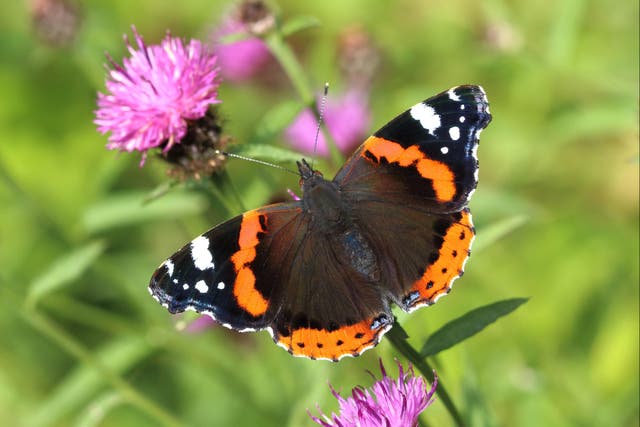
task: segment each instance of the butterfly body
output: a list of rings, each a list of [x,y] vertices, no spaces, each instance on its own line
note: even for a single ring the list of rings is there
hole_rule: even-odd
[[[477,86],[459,86],[416,105],[387,124],[359,147],[332,180],[327,180],[304,160],[298,163],[303,194],[301,200],[277,204],[249,211],[218,226],[196,238],[163,263],[153,275],[149,288],[152,295],[172,313],[193,310],[209,315],[227,327],[242,331],[267,329],[275,342],[294,355],[320,359],[337,360],[344,356],[355,356],[374,346],[393,323],[392,302],[407,312],[431,303],[448,292],[453,281],[461,275],[475,233],[467,203],[476,186],[478,165],[476,154],[479,134],[491,119],[484,90]]]

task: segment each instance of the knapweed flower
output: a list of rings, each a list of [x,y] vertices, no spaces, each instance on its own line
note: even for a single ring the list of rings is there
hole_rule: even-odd
[[[337,98],[327,100],[324,113],[324,120],[329,133],[342,153],[348,154],[361,143],[367,135],[370,123],[370,115],[367,96],[360,91],[350,91]],[[318,135],[317,150],[314,154],[314,149],[317,125],[317,120],[311,110],[304,110],[285,131],[285,137],[291,146],[304,153],[325,156],[329,154],[328,146],[322,133]]]
[[[110,57],[111,67],[106,83],[107,94],[98,93],[98,107],[95,122],[98,126],[98,131],[104,134],[110,131],[108,149],[143,152],[143,159],[149,149],[161,146],[166,153],[174,144],[179,144],[186,133],[190,122],[203,118],[211,105],[217,103],[218,73],[216,58],[200,41],[192,39],[188,44],[169,35],[158,45],[147,46],[133,27],[136,48],[124,37],[131,57],[123,59],[123,66],[118,65]]]
[[[74,2],[63,0],[30,0],[28,3],[30,15],[33,27],[37,36],[44,42],[53,47],[65,47],[71,45],[77,34],[81,24],[82,18],[79,5]]]
[[[211,328],[219,324],[208,315],[201,315],[196,319],[185,325],[183,330],[188,333],[192,333],[194,334],[202,332]]]
[[[380,362],[382,378],[374,383],[370,390],[365,389],[359,386],[353,389],[350,397],[344,398],[331,387],[333,395],[338,399],[340,411],[339,415],[332,413],[331,418],[321,412],[322,419],[309,414],[316,423],[325,427],[416,427],[419,414],[434,401],[433,395],[437,385],[437,376],[434,375],[434,380],[428,392],[423,377],[416,377],[411,366],[406,372],[398,362],[399,374],[396,380],[388,376],[381,361]]]
[[[221,74],[224,79],[235,82],[243,81],[255,75],[270,58],[270,53],[265,43],[259,38],[249,34],[245,24],[235,18],[231,16],[225,20],[217,31],[213,34],[212,39],[213,50],[217,56]],[[244,37],[236,41],[225,42],[224,37],[238,35]]]
[[[363,91],[368,91],[379,68],[381,61],[381,54],[374,41],[368,33],[362,28],[356,25],[347,28],[341,32],[338,44],[338,49],[337,60],[340,70],[342,79],[347,83],[350,88],[356,88]]]

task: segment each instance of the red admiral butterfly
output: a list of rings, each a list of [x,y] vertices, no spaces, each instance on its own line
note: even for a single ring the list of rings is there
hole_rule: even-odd
[[[375,345],[393,323],[392,302],[407,312],[432,303],[448,292],[454,280],[461,276],[475,232],[467,204],[477,185],[478,162],[476,154],[480,133],[491,120],[487,98],[481,87],[468,85],[455,87],[415,105],[384,126],[360,146],[331,181],[325,179],[304,160],[298,163],[303,195],[302,200],[276,204],[249,211],[217,226],[192,241],[164,262],[152,276],[149,288],[152,296],[172,313],[193,310],[210,316],[225,326],[242,332],[267,329],[277,344],[296,356],[337,361],[344,356],[356,356]]]

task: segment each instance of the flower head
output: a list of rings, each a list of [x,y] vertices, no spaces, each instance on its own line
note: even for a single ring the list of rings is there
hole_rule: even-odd
[[[33,29],[40,40],[52,47],[65,47],[70,46],[75,39],[77,35],[82,22],[82,15],[79,5],[72,1],[64,0],[30,0],[28,3]]]
[[[432,397],[437,385],[437,377],[436,375],[429,392],[422,377],[416,377],[410,365],[406,373],[398,362],[399,372],[398,379],[394,380],[386,374],[382,361],[380,361],[382,378],[373,385],[370,390],[359,387],[354,388],[350,397],[344,398],[331,387],[333,395],[338,399],[340,410],[340,415],[332,413],[331,418],[321,413],[322,419],[311,415],[310,416],[316,423],[326,427],[416,427],[419,414],[434,401]]]
[[[217,56],[221,74],[224,79],[237,82],[245,80],[251,77],[258,72],[270,57],[270,53],[265,43],[259,38],[249,34],[246,25],[234,17],[230,16],[212,36],[212,42],[214,51]],[[240,34],[246,34],[246,38],[232,42],[226,43],[223,41],[225,36]]]
[[[179,143],[186,133],[189,122],[200,119],[207,113],[209,106],[220,102],[217,98],[218,83],[217,78],[216,56],[208,51],[198,39],[186,43],[169,35],[158,45],[147,46],[133,27],[137,47],[132,46],[125,37],[130,57],[123,60],[123,67],[110,60],[112,67],[106,82],[107,94],[98,93],[98,107],[95,122],[98,126],[98,131],[104,134],[110,132],[108,148],[126,151],[146,151],[154,147],[163,146],[164,151]]]
[[[192,321],[188,324],[184,326],[184,331],[188,333],[192,333],[194,334],[202,332],[211,328],[219,324],[213,318],[208,315],[201,315],[196,319]]]
[[[352,88],[358,88],[361,90],[368,90],[372,84],[373,80],[377,73],[381,62],[381,54],[373,39],[364,29],[356,25],[345,28],[340,35],[337,58],[343,80]]]
[[[328,131],[342,153],[348,154],[362,142],[368,131],[370,122],[370,114],[366,95],[360,91],[350,91],[336,99],[328,100],[324,112],[324,118]],[[285,137],[293,147],[305,153],[314,154],[314,150],[317,122],[316,118],[310,110],[304,110],[288,128],[285,132]],[[318,136],[317,149],[317,154],[321,156],[327,156],[329,151],[324,137],[321,132]]]

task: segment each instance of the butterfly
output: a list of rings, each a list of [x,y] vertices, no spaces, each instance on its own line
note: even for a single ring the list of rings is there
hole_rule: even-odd
[[[150,294],[172,313],[191,310],[208,315],[224,326],[241,332],[267,330],[277,344],[295,356],[336,361],[345,356],[357,356],[376,345],[393,324],[392,303],[408,312],[433,303],[450,291],[453,281],[462,275],[475,233],[467,204],[478,183],[477,151],[480,133],[492,121],[486,94],[480,86],[465,85],[452,88],[415,105],[392,120],[371,136],[353,153],[332,180],[327,180],[304,160],[298,162],[302,194],[301,200],[279,203],[248,211],[217,226],[197,237],[161,264],[150,279]]]

